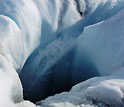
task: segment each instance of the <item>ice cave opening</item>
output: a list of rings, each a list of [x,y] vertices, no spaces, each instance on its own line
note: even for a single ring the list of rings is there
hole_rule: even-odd
[[[85,54],[84,57],[81,57],[83,61],[81,65],[80,65],[78,61],[75,67],[74,65],[76,64],[72,61],[74,60],[75,52],[76,47],[75,47],[71,50],[59,60],[58,60],[56,64],[52,65],[49,69],[45,71],[41,74],[39,76],[39,68],[36,69],[28,68],[30,64],[29,62],[32,60],[32,55],[37,53],[35,52],[29,57],[24,66],[21,72],[20,77],[22,83],[24,95],[24,99],[26,100],[30,100],[30,101],[35,103],[36,102],[44,99],[48,97],[48,96],[55,95],[55,94],[67,91],[69,91],[74,85],[86,80],[93,77],[100,76],[100,75],[97,69],[90,59]],[[44,62],[45,59],[43,59],[40,63],[41,65],[43,61]],[[29,74],[28,70],[32,70]],[[38,65],[41,67],[44,67],[40,65]]]
[[[97,68],[94,62],[88,53],[82,52],[80,52],[80,49],[77,53],[78,48],[75,42],[78,38],[83,32],[84,27],[100,22],[107,19],[117,13],[123,6],[117,6],[119,5],[110,8],[110,4],[108,1],[106,4],[102,3],[95,7],[87,7],[87,11],[86,9],[84,15],[81,19],[80,17],[80,11],[78,14],[77,9],[73,16],[77,15],[76,20],[74,23],[67,26],[66,25],[68,17],[70,17],[69,14],[64,14],[65,16],[60,17],[60,19],[59,25],[57,31],[52,31],[54,28],[46,21],[48,20],[43,20],[42,27],[43,31],[41,35],[44,35],[42,39],[46,42],[47,41],[46,45],[42,44],[30,55],[22,69],[20,75],[19,74],[22,83],[24,95],[24,99],[33,102],[41,101],[49,96],[57,94],[62,92],[69,91],[74,85],[93,77],[100,76],[102,75],[98,73],[100,72]],[[64,10],[63,10],[61,14],[62,14]],[[63,27],[64,25],[65,23],[65,27]]]
[[[124,106],[124,59],[123,60],[124,34],[124,0],[0,0],[0,87],[0,107],[22,107],[34,107],[38,104],[42,107],[46,107],[50,106],[54,107],[58,107],[58,104],[61,107],[77,107],[85,105],[91,105],[96,106],[100,104],[114,107],[115,106],[120,107]],[[24,99],[22,98],[24,93]]]

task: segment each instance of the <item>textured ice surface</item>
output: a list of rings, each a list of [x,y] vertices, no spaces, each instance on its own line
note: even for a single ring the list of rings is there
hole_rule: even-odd
[[[39,100],[48,96],[48,95],[63,91],[64,89],[69,90],[72,86],[73,85],[87,79],[97,75],[99,75],[98,71],[94,65],[90,62],[84,61],[84,65],[77,69],[77,67],[73,68],[73,54],[74,52],[75,54],[74,45],[75,47],[76,38],[83,32],[83,28],[88,25],[95,23],[108,18],[123,8],[122,1],[118,1],[117,3],[113,4],[113,0],[109,0],[109,4],[106,0],[103,4],[103,1],[97,2],[94,0],[91,3],[90,1],[84,2],[87,6],[81,20],[81,17],[76,9],[76,5],[73,0],[64,0],[60,2],[55,0],[54,2],[42,1],[37,1],[41,14],[43,18],[42,25],[42,33],[40,46],[31,54],[21,72],[20,77],[21,78],[24,89],[24,94],[27,100],[29,98],[33,101]],[[92,67],[92,69],[90,69],[90,64]],[[57,12],[53,12],[54,9]],[[80,4],[83,5],[82,1]],[[73,52],[71,55],[70,52]],[[42,96],[39,95],[42,94]],[[96,5],[95,7],[93,6]]]
[[[123,8],[124,2],[123,0],[98,0],[90,0],[75,2],[72,0],[0,0],[0,69],[1,73],[0,78],[0,106],[2,107],[21,106],[19,107],[28,106],[35,106],[29,102],[23,102],[22,88],[17,72],[21,76],[24,87],[29,93],[33,93],[37,92],[34,98],[37,100],[36,97],[37,96],[48,93],[48,90],[51,84],[48,80],[52,81],[51,80],[51,76],[56,79],[52,83],[56,85],[56,81],[59,81],[56,77],[63,76],[67,74],[72,77],[75,73],[70,70],[70,72],[58,73],[62,68],[62,64],[58,69],[56,67],[59,61],[65,66],[67,65],[67,69],[74,64],[71,63],[69,67],[67,62],[63,62],[65,57],[71,61],[68,56],[72,50],[75,45],[76,39],[83,31],[84,27],[109,18]],[[94,29],[93,25],[93,33],[95,35],[93,39],[87,40],[91,32],[87,34],[87,32],[92,26],[85,29],[84,34],[89,35],[85,38],[84,46],[75,52],[77,52],[74,62],[80,62],[77,57],[80,50],[85,49],[85,42],[87,48],[85,52],[91,57],[91,66],[93,63],[98,70],[100,74],[105,75],[112,73],[113,69],[117,68],[123,65],[123,61],[121,56],[123,56],[122,45],[117,43],[122,43],[123,38],[121,36],[123,28],[121,20],[123,16],[123,12],[119,15],[109,21],[96,25],[95,27],[105,25],[105,31],[98,28]],[[101,35],[99,39],[101,39],[107,39],[103,36],[109,34],[110,36],[114,33],[114,38],[111,40],[110,38],[110,43],[106,40],[105,45],[107,44],[106,51],[100,53],[103,50],[100,50],[103,45],[101,40],[99,45],[98,50],[99,55],[92,50],[89,45],[94,46],[88,42],[93,41],[96,35],[97,38],[98,29]],[[112,97],[116,104],[121,104],[122,94],[123,84],[121,84],[120,76],[117,76],[118,80],[112,76],[110,79],[110,88],[117,96],[118,100],[115,101],[116,97]],[[95,98],[95,103],[99,103],[99,100],[96,93],[91,94],[90,98]],[[96,83],[100,88],[104,85],[98,85],[102,82],[104,84],[104,79],[100,78],[101,82],[100,81]],[[111,100],[106,100],[106,98],[101,97],[100,101],[107,102],[105,101],[110,101],[110,105],[115,103],[111,103]],[[93,81],[89,82],[95,87],[93,91],[98,88]],[[106,84],[109,84],[108,79],[105,83],[105,87],[106,93],[110,91],[106,88]],[[72,101],[71,105],[79,105],[79,102]],[[89,96],[89,88],[85,87],[87,88],[84,93]],[[114,46],[114,49],[113,49],[111,45],[114,41],[115,39],[117,42]],[[84,41],[80,36],[77,47],[80,46],[80,40]],[[28,61],[26,62],[25,67],[21,70],[24,64],[28,57],[29,57]],[[115,75],[121,75],[123,79],[120,68],[120,74],[118,73]],[[105,58],[103,59],[98,55],[105,56]],[[116,33],[119,35],[120,39],[116,37]],[[94,58],[96,54],[100,58]],[[117,32],[113,32],[112,27]],[[112,84],[116,87],[112,89]],[[78,96],[77,91],[74,95]],[[63,81],[62,84],[63,84],[68,81]],[[118,52],[115,57],[114,53]],[[78,69],[74,66],[75,71]],[[81,17],[80,11],[83,13]],[[107,55],[107,51],[111,52]],[[85,82],[89,87],[89,83]],[[77,96],[76,100],[80,100]],[[61,101],[59,105],[63,105]],[[101,92],[104,91],[100,91],[100,95],[102,96]],[[67,101],[66,105],[70,104]],[[90,104],[88,100],[87,105]],[[110,61],[106,58],[109,57]],[[54,71],[55,69],[55,77],[54,76]],[[98,42],[95,42],[96,46]],[[114,55],[113,59],[111,55]],[[100,63],[104,60],[104,63]],[[67,75],[66,80],[69,77]],[[111,78],[115,79],[111,81]],[[103,23],[108,23],[106,25]],[[80,94],[82,97],[84,95]],[[114,50],[118,49],[118,51]],[[62,70],[65,71],[65,69]]]
[[[23,66],[25,61],[30,54],[36,47],[38,44],[38,39],[40,32],[41,31],[37,30],[38,27],[38,30],[41,25],[41,21],[39,18],[38,10],[37,10],[36,6],[31,0],[27,1],[21,0],[22,1],[14,0],[15,1],[7,0],[1,0],[0,3],[0,69],[1,73],[0,92],[0,106],[3,107],[14,106],[14,103],[18,103],[22,101],[23,101],[22,87],[18,76],[16,70],[19,72],[22,67]],[[33,15],[31,14],[35,14],[35,16]],[[33,20],[36,19],[35,21]],[[34,37],[35,35],[35,39]]]
[[[80,59],[78,58],[77,57],[84,57],[82,52],[86,52],[88,56],[93,62],[96,66],[99,72],[103,75],[107,75],[108,76],[92,78],[73,87],[70,92],[66,92],[50,97],[43,101],[41,101],[41,105],[46,106],[50,106],[59,107],[70,106],[70,107],[77,106],[87,105],[88,104],[92,106],[98,106],[103,107],[107,106],[116,107],[123,107],[124,105],[124,98],[123,94],[124,90],[124,83],[123,85],[124,80],[124,76],[123,69],[124,71],[123,60],[123,52],[124,41],[123,43],[124,35],[124,10],[123,10],[119,12],[119,13],[108,20],[101,22],[97,24],[86,27],[83,34],[79,37],[77,45],[77,53],[81,53],[76,55],[77,63],[78,62],[81,62],[78,64],[82,64]]]

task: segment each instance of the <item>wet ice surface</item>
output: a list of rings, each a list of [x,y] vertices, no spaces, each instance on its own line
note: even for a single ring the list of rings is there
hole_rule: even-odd
[[[22,88],[21,83],[22,82],[24,93],[25,98],[34,102],[38,101],[50,95],[64,91],[69,91],[72,86],[76,84],[85,80],[87,81],[74,86],[70,92],[66,92],[59,95],[54,96],[42,101],[40,105],[47,106],[63,106],[106,105],[112,105],[123,106],[123,65],[123,9],[124,5],[123,0],[109,0],[111,1],[103,0],[80,0],[76,1],[70,0],[35,0],[19,0],[21,1],[13,0],[1,0],[0,3],[0,66],[1,73],[0,92],[0,106],[4,107],[13,106],[23,107],[34,106],[32,103],[23,100]],[[105,75],[109,77],[100,77],[95,79],[87,80],[92,77],[99,76],[103,76]],[[20,82],[17,71],[22,81]],[[121,12],[114,16],[114,15],[121,10]],[[100,97],[96,96],[99,92]],[[111,15],[113,17],[110,19]],[[95,23],[99,24],[93,25]],[[112,73],[117,72],[114,74]]]

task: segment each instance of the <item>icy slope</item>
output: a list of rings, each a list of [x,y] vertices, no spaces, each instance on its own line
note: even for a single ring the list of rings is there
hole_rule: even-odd
[[[74,45],[76,41],[75,39],[83,32],[83,28],[87,25],[92,24],[110,17],[123,8],[123,0],[112,0],[108,1],[106,0],[98,2],[96,0],[84,2],[87,8],[83,10],[84,15],[81,17],[80,13],[76,9],[76,3],[72,0],[0,0],[0,68],[1,72],[0,91],[0,106],[5,107],[21,106],[19,107],[28,106],[35,106],[28,102],[23,102],[22,88],[17,72],[25,75],[24,84],[30,83],[26,87],[29,93],[31,89],[38,94],[43,93],[41,89],[42,80],[48,79],[43,75],[41,79],[41,75],[51,68],[55,64],[66,54],[71,50]],[[24,64],[28,57],[30,61],[27,65],[26,71],[27,75],[22,72],[21,70]],[[103,18],[101,13],[100,18],[98,17],[100,12],[98,12],[100,6],[105,7],[100,9],[107,15]],[[25,77],[29,74],[29,78]],[[45,82],[44,83],[45,85],[49,85]],[[108,13],[112,11],[111,15]],[[83,9],[79,9],[80,12]],[[45,95],[48,92],[46,91]],[[93,18],[93,20],[90,19]]]
[[[35,4],[31,0],[27,1],[23,0],[19,1],[15,0],[14,1],[8,0],[1,0],[0,3],[0,17],[1,24],[0,28],[1,38],[2,43],[1,43],[3,50],[1,50],[8,59],[9,60],[12,62],[13,66],[17,69],[21,69],[25,61],[32,51],[37,47],[39,43],[39,39],[41,31],[39,30],[41,27],[41,21],[38,9]]]
[[[20,74],[20,77],[25,90],[24,89],[24,94],[26,97],[26,99],[29,99],[29,97],[31,101],[34,101],[41,100],[41,98],[47,97],[49,92],[49,88],[51,84],[50,83],[53,71],[47,72],[61,57],[67,53],[67,51],[71,49],[75,41],[75,40],[71,35],[69,38],[68,33],[69,33],[73,34],[74,35],[78,33],[74,31],[78,31],[74,25],[78,23],[75,23],[81,20],[81,16],[80,15],[76,9],[76,6],[72,3],[75,1],[67,0],[62,0],[64,1],[59,0],[51,1],[52,2],[46,1],[41,1],[39,0],[38,4],[41,12],[41,16],[43,17],[42,23],[41,35],[41,42],[39,46],[31,55],[27,61],[25,65]],[[71,33],[71,31],[75,28],[77,30],[75,30]],[[44,13],[45,14],[45,16],[43,18]],[[53,18],[56,16],[56,19]],[[47,11],[47,13],[45,12],[43,11]],[[32,79],[33,77],[33,81],[32,83]],[[66,31],[69,30],[70,32]],[[42,96],[39,95],[42,94]],[[53,11],[55,10],[56,12]],[[28,77],[28,81],[27,79]]]
[[[103,107],[107,106],[116,107],[123,107],[124,105],[124,95],[123,97],[124,91],[124,74],[123,69],[124,71],[123,60],[123,55],[124,49],[123,51],[124,41],[123,43],[124,37],[124,10],[123,10],[119,12],[119,13],[108,20],[101,22],[97,24],[86,27],[83,34],[80,36],[77,42],[77,62],[80,62],[79,64],[83,64],[81,62],[78,57],[83,57],[83,52],[87,53],[88,56],[93,62],[99,70],[101,74],[105,75],[105,74],[109,76],[103,77],[99,77],[90,79],[77,85],[72,88],[70,92],[67,92],[56,95],[52,97],[50,97],[43,101],[41,101],[41,105],[44,106],[63,107],[67,106],[65,107],[71,106],[69,107],[82,106],[88,106],[88,104],[91,106],[96,106]]]
[[[82,57],[84,57],[81,55],[83,55],[85,51],[85,53],[89,59],[91,59],[96,66],[101,75],[108,75],[113,73],[114,71],[112,70],[117,70],[118,66],[122,64],[123,62],[123,51],[124,53],[123,46],[123,28],[124,30],[123,23],[124,23],[123,18],[123,9],[122,12],[118,13],[117,15],[113,17],[109,20],[98,23],[98,24],[87,27],[85,29],[83,33],[83,36],[80,36],[78,40],[77,49],[77,55],[75,59],[78,61],[75,63],[81,64],[81,60],[77,60]],[[81,47],[83,48],[80,48]]]
[[[67,5],[68,6],[63,7],[63,5],[65,1],[62,3],[58,0],[51,1],[47,0],[42,1],[40,0],[35,1],[31,0],[19,0],[21,1],[16,0],[12,1],[13,0],[0,0],[0,52],[1,56],[0,60],[1,62],[0,64],[1,72],[3,72],[1,75],[1,80],[0,85],[2,86],[0,92],[1,97],[3,96],[5,97],[6,101],[6,103],[1,99],[0,107],[1,106],[5,107],[9,105],[11,107],[11,105],[14,106],[14,103],[18,103],[22,101],[23,101],[22,88],[22,87],[17,74],[16,71],[19,73],[30,54],[37,48],[40,43],[41,42],[45,41],[46,44],[50,40],[55,38],[54,34],[53,37],[51,34],[61,27],[66,27],[70,26],[80,19],[79,13],[78,13],[73,4],[73,2],[69,1],[68,2],[71,7],[71,8]],[[66,16],[67,18],[64,17],[64,15],[67,11],[63,9],[69,8],[68,13],[72,13],[76,14],[72,16],[71,15],[70,20],[67,21],[68,16],[67,14]],[[29,104],[28,103],[23,103],[23,102],[16,106],[23,106],[27,104]],[[63,22],[62,20],[66,20]],[[69,22],[67,24],[66,21]],[[5,79],[5,83],[3,82]],[[47,40],[48,37],[49,40]]]
[[[78,77],[78,72],[75,77],[71,76],[78,70],[72,70],[73,56],[70,58],[73,47],[74,48],[77,37],[83,32],[83,28],[87,25],[95,23],[108,18],[112,16],[112,15],[116,13],[124,7],[123,0],[117,1],[113,3],[113,0],[103,2],[102,0],[98,2],[95,0],[91,0],[94,2],[87,1],[87,2],[83,5],[82,1],[80,4],[84,7],[85,11],[82,16],[82,20],[81,17],[80,17],[73,0],[62,0],[60,4],[60,0],[53,2],[43,1],[39,2],[38,1],[38,5],[42,14],[45,10],[46,15],[43,17],[42,30],[41,43],[39,47],[31,54],[24,66],[20,74],[20,76],[24,89],[24,94],[27,100],[28,99],[29,99],[33,101],[39,100],[48,96],[51,91],[53,90],[53,95],[56,91],[55,92],[54,90],[64,90],[65,87],[70,88],[73,84],[72,80],[75,81],[74,83],[78,83],[77,82],[76,77]],[[90,72],[91,70],[87,73],[81,72],[80,79],[79,77],[80,81],[81,81],[88,78],[89,77],[96,76],[97,73],[94,69],[94,73]],[[56,19],[57,20],[53,20],[53,11],[51,10],[55,10],[54,15]],[[86,9],[84,5],[87,5],[87,6]],[[57,28],[57,30],[55,26],[59,26]],[[65,58],[69,60],[65,61]],[[34,81],[32,83],[32,77]],[[47,16],[47,15],[51,15],[52,16]],[[42,3],[44,4],[46,5],[42,5]],[[96,5],[95,7],[93,6]],[[50,11],[49,9],[50,6]],[[42,16],[45,14],[41,15]],[[90,74],[91,76],[88,75]]]
[[[22,101],[23,101],[22,87],[18,76],[16,72],[16,70],[20,71],[25,61],[29,55],[34,49],[38,45],[38,40],[40,33],[40,31],[36,29],[39,28],[41,25],[41,21],[39,17],[38,10],[36,7],[36,6],[31,0],[27,1],[22,0],[20,1],[16,0],[12,1],[8,0],[0,0],[0,46],[0,64],[1,76],[0,87],[1,85],[0,92],[0,102],[1,100],[0,105],[2,107],[14,106],[14,103],[18,103]],[[36,19],[35,21],[33,20]],[[31,39],[26,39],[29,38]],[[37,40],[37,43],[34,42],[36,42]],[[32,7],[32,11],[31,9]],[[26,16],[27,14],[27,18]]]

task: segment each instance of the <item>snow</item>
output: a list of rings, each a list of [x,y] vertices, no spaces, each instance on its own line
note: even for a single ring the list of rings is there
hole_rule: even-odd
[[[75,107],[82,106],[84,107],[89,105],[90,106],[96,107],[99,106],[103,107],[108,105],[113,107],[116,106],[122,107],[124,106],[123,101],[123,90],[124,84],[122,84],[124,81],[120,79],[115,79],[115,77],[103,77],[98,78],[94,78],[87,81],[79,84],[73,87],[71,91],[69,92],[62,93],[58,95],[53,96],[48,98],[43,101],[41,101],[41,105],[44,106],[52,106],[53,104],[53,107],[63,107],[67,105],[65,104],[69,104],[69,106]]]
[[[35,107],[37,106],[32,103],[28,101],[23,101],[23,102],[16,104],[15,107]]]

